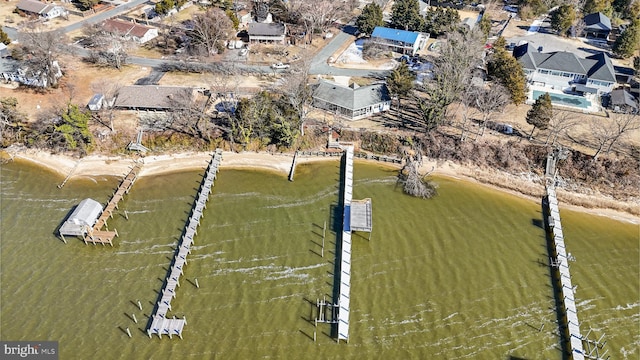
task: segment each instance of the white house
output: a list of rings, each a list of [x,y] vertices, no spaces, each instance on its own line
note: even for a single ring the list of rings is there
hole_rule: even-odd
[[[121,36],[124,38],[132,40],[138,43],[142,44],[158,36],[158,30],[155,28],[131,22],[113,19],[104,20],[103,27],[108,31]]]
[[[18,10],[31,15],[35,15],[42,18],[47,19],[51,19],[59,17],[64,17],[68,16],[68,11],[63,7],[58,5],[52,4],[48,4],[35,0],[22,0],[15,6]]]
[[[429,34],[382,27],[375,27],[372,33],[369,41],[389,47],[395,51],[400,53],[414,55],[419,50],[423,48],[429,38]]]

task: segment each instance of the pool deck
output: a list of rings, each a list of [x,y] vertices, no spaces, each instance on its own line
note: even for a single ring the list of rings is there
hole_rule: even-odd
[[[584,113],[596,113],[602,110],[601,109],[598,99],[593,96],[584,97],[576,95],[567,94],[559,90],[530,85],[529,86],[529,90],[527,94],[527,104],[532,104],[535,102],[534,95],[534,91],[540,92],[544,93],[547,92],[551,95],[560,95],[565,97],[578,98],[589,103],[588,107],[575,106],[563,103],[553,102],[552,100],[552,105],[559,107],[582,111]]]

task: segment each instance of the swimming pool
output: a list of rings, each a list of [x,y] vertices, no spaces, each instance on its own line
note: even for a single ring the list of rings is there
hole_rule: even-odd
[[[549,93],[551,98],[552,104],[575,107],[586,109],[591,106],[591,102],[584,97],[565,94]],[[539,96],[543,95],[546,92],[542,91],[534,90],[533,93],[533,100],[537,100]]]

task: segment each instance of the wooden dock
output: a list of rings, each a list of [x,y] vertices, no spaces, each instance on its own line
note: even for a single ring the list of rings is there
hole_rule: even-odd
[[[83,239],[86,245],[90,242],[94,244],[99,243],[103,245],[108,244],[113,245],[112,241],[118,234],[117,230],[109,231],[107,222],[108,218],[113,218],[113,211],[118,208],[118,203],[121,201],[125,194],[128,194],[138,176],[143,164],[142,162],[136,162],[133,167],[120,183],[107,205],[102,212],[100,216],[92,228],[88,230]],[[101,230],[104,226],[105,230]]]
[[[197,196],[192,208],[191,214],[185,225],[185,228],[178,247],[176,251],[162,289],[147,328],[147,334],[151,338],[152,334],[157,334],[161,339],[163,335],[168,335],[170,339],[174,334],[181,338],[183,329],[186,324],[186,318],[167,318],[166,313],[171,310],[171,301],[176,295],[176,287],[180,285],[180,277],[183,273],[183,269],[187,262],[187,256],[191,251],[191,247],[194,242],[194,237],[197,233],[197,228],[199,224],[215,179],[222,159],[222,151],[217,148],[207,168]]]
[[[580,331],[580,325],[577,314],[577,310],[575,300],[575,289],[571,281],[568,261],[571,256],[567,254],[561,222],[555,189],[553,185],[547,185],[548,224],[552,239],[552,246],[550,249],[550,256],[552,265],[557,269],[557,276],[559,279],[558,287],[561,292],[562,302],[560,311],[563,315],[564,324],[561,324],[561,332],[568,343],[568,348],[570,351],[570,358],[574,360],[581,360],[585,359],[585,354],[583,346],[583,337]]]
[[[343,340],[348,342],[349,334],[350,298],[351,245],[350,207],[352,201],[353,181],[353,170],[354,148],[350,146],[345,149],[344,193],[343,196],[343,222],[341,256],[340,291],[338,305],[338,314],[337,337],[338,341]]]

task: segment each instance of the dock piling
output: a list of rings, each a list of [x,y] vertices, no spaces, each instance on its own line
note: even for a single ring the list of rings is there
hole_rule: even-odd
[[[140,301],[138,300],[137,299],[137,303],[140,310],[142,311],[142,306]]]
[[[128,327],[127,326],[126,331],[127,333],[130,338],[132,337],[132,335]]]
[[[137,319],[135,315],[136,314],[132,314],[132,317],[135,323],[138,323]]]
[[[198,280],[199,279],[195,278],[195,284],[198,289],[199,287],[199,285]]]

